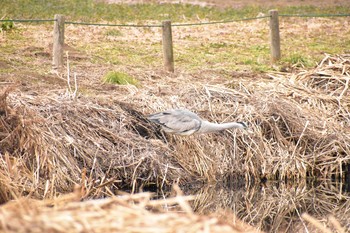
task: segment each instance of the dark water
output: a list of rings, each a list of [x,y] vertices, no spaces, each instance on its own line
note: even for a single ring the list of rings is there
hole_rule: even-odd
[[[198,213],[203,214],[219,213],[227,210],[234,213],[238,218],[266,232],[316,232],[314,228],[302,219],[301,215],[305,212],[318,219],[323,221],[327,221],[329,215],[333,215],[337,219],[347,232],[350,232],[350,186],[349,182],[336,182],[327,180],[325,181],[304,181],[288,183],[289,182],[268,182],[255,185],[239,185],[229,184],[201,185],[181,187],[186,195],[195,195],[196,197],[192,204],[193,209]]]

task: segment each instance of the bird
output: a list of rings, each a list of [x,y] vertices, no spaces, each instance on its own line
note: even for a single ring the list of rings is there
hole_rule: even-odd
[[[161,126],[164,132],[170,133],[178,135],[189,135],[196,134],[211,133],[220,131],[232,128],[245,129],[249,128],[245,122],[239,122],[217,123],[213,123],[202,119],[196,114],[186,109],[171,109],[165,111],[147,115],[148,120]]]

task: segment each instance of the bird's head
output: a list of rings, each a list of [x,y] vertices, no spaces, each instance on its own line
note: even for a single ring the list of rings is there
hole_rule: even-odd
[[[246,122],[238,122],[236,123],[240,124],[241,127],[239,127],[245,131],[245,132],[250,134],[255,132],[253,130],[250,126],[249,128],[249,124]]]
[[[248,123],[246,122],[238,122],[236,123],[240,124],[240,128],[243,129],[248,129]]]

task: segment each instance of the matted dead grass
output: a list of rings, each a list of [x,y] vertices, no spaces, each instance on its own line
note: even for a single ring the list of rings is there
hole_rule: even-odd
[[[7,100],[13,101],[14,105],[19,107],[11,108],[4,103],[5,108],[2,112],[2,131],[4,135],[1,141],[2,165],[1,177],[3,177],[2,186],[3,200],[24,195],[33,195],[37,197],[52,197],[58,193],[70,191],[75,184],[82,184],[86,189],[86,196],[93,190],[97,196],[105,195],[100,191],[107,186],[114,191],[114,183],[121,183],[119,187],[134,187],[136,180],[143,179],[144,183],[153,182],[160,183],[166,174],[160,175],[170,166],[169,173],[174,172],[176,177],[181,176],[178,166],[171,164],[176,162],[172,158],[163,161],[171,151],[156,140],[147,140],[138,133],[142,132],[146,136],[156,133],[147,128],[145,120],[138,115],[137,111],[131,109],[125,104],[111,104],[95,103],[83,98],[77,100],[56,96],[52,97],[47,95],[43,98],[34,99],[30,96],[23,93],[16,93],[10,100],[9,96]],[[6,100],[7,91],[2,97],[2,101]],[[18,183],[13,187],[6,187],[14,183]],[[130,117],[128,111],[132,111],[133,115]],[[160,170],[156,171],[158,165]]]
[[[133,195],[122,195],[109,198],[91,200],[82,202],[78,201],[81,197],[80,190],[77,190],[77,192],[47,201],[39,201],[25,198],[10,202],[0,207],[0,230],[3,232],[135,232],[195,232],[228,232],[232,233],[247,232],[261,232],[238,220],[232,225],[232,219],[227,217],[219,219],[213,216],[201,216],[194,214],[187,201],[194,197],[177,195],[176,197],[172,198],[156,200],[151,200],[152,195],[149,193],[141,193]],[[169,211],[164,207],[165,205],[169,208],[177,204],[176,211]]]
[[[94,98],[82,95],[75,97],[61,91],[50,90],[39,93],[26,93],[13,90],[3,92],[1,100],[1,167],[0,174],[2,203],[17,197],[29,195],[38,198],[52,198],[61,193],[70,192],[77,183],[85,189],[85,198],[111,196],[116,190],[128,188],[133,192],[149,187],[163,187],[174,183],[185,184],[196,182],[211,182],[224,181],[231,177],[240,177],[247,182],[258,181],[262,178],[282,180],[286,179],[297,180],[309,177],[325,178],[338,177],[343,180],[348,173],[346,168],[350,158],[349,105],[348,83],[349,79],[349,62],[348,55],[338,56],[328,56],[314,69],[288,75],[280,73],[270,74],[258,80],[244,77],[222,83],[203,85],[200,79],[183,75],[176,77],[164,77],[163,84],[154,89],[159,77],[140,88],[127,89],[125,97],[103,94]],[[249,121],[252,133],[232,130],[219,133],[186,137],[163,135],[160,130],[145,119],[145,114],[174,107],[185,107],[195,111],[204,118],[217,122],[238,121]],[[182,85],[188,78],[192,78],[192,84]]]

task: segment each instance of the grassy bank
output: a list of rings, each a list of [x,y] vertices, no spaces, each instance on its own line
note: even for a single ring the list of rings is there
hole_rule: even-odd
[[[263,71],[279,70],[283,71],[290,70],[293,66],[306,67],[312,67],[323,57],[324,53],[335,54],[347,53],[350,34],[347,19],[343,18],[280,18],[282,58],[280,63],[273,67],[270,63],[269,34],[268,19],[264,19],[223,24],[182,27],[173,27],[175,66],[181,70],[199,70],[203,67],[211,69]],[[67,21],[122,23],[146,25],[160,25],[162,20],[171,19],[174,23],[230,20],[257,16],[262,13],[267,13],[269,9],[260,7],[247,6],[239,9],[224,9],[177,4],[138,4],[134,5],[116,4],[109,4],[92,1],[4,1],[0,10],[0,14],[4,18],[37,19],[52,19],[54,14],[60,13],[66,16]],[[90,61],[95,64],[103,63],[119,65],[150,67],[160,68],[162,65],[161,28],[104,27],[92,26],[75,26],[67,24],[66,29],[66,43],[79,53],[92,55]],[[50,48],[51,37],[52,23],[36,24],[15,24],[13,30],[9,30],[7,37],[9,41],[0,47],[1,52],[10,56],[18,48],[18,44],[25,44],[31,46],[41,45],[44,37],[44,43]],[[335,7],[319,8],[312,6],[303,6],[299,7],[282,7],[279,14],[339,14],[348,12],[346,7]],[[26,25],[33,25],[26,30]]]

